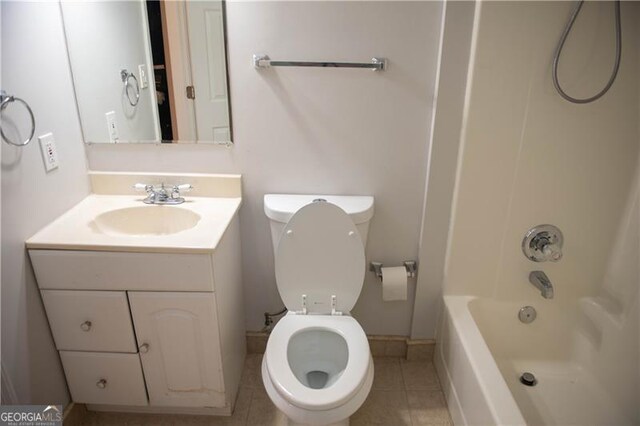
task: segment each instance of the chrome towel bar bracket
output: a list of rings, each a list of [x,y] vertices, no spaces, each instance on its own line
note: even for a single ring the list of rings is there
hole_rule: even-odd
[[[22,104],[26,109],[30,117],[31,125],[31,129],[28,138],[21,142],[15,142],[10,139],[5,135],[4,130],[0,123],[0,135],[2,139],[9,144],[20,147],[26,146],[33,138],[35,133],[36,125],[35,117],[31,108],[28,103],[24,100],[20,98],[7,94],[4,90],[0,90],[0,115],[10,104],[14,102],[18,102]]]
[[[406,269],[408,278],[415,278],[417,275],[417,261],[404,261],[403,264]],[[369,270],[375,273],[376,277],[382,281],[382,270],[383,264],[379,262],[375,262],[371,261],[369,266]]]
[[[268,55],[258,54],[253,54],[252,63],[256,69],[262,69],[272,67],[317,67],[340,68],[352,68],[369,69],[375,71],[384,71],[387,67],[387,59],[374,57],[370,62],[325,62],[303,61],[281,61],[271,60]]]

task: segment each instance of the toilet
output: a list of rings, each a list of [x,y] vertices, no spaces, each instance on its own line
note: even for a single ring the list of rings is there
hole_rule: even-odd
[[[373,215],[373,197],[359,196],[282,195],[271,194],[264,197],[265,214],[270,218],[274,251],[277,288],[289,312],[275,326],[269,338],[262,364],[262,379],[268,395],[283,415],[281,420],[283,425],[348,425],[350,416],[361,406],[370,391],[373,379],[373,363],[366,336],[361,326],[350,314],[361,292],[365,271],[365,247],[370,219]]]

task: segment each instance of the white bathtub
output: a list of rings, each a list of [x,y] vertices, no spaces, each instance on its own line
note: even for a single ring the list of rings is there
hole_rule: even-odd
[[[454,424],[504,425],[528,424],[533,425],[557,425],[580,424],[617,425],[636,424],[638,419],[634,401],[638,401],[639,396],[612,391],[596,379],[596,373],[588,368],[589,344],[575,319],[581,317],[568,309],[560,310],[552,302],[542,299],[534,305],[539,316],[532,324],[522,324],[516,315],[522,306],[515,303],[465,296],[445,296],[443,313],[438,331],[435,362]],[[539,383],[531,388],[520,383],[519,378],[524,371],[533,372]]]

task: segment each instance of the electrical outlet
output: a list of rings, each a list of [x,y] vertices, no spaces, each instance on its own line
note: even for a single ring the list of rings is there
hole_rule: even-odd
[[[140,64],[138,67],[139,76],[140,82],[140,88],[142,89],[146,89],[149,85],[146,64]]]
[[[108,127],[108,131],[109,139],[111,143],[116,143],[119,139],[118,129],[117,128],[115,112],[111,111],[105,114],[106,119]]]
[[[38,137],[40,144],[43,159],[46,171],[48,172],[54,169],[58,168],[59,164],[58,159],[54,138],[52,133],[48,133]]]

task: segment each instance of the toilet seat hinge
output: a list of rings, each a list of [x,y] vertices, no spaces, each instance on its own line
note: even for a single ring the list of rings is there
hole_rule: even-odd
[[[338,316],[344,315],[343,314],[341,311],[338,311],[336,310],[337,306],[337,297],[336,295],[332,295],[331,298],[331,315]]]
[[[306,315],[308,311],[307,310],[307,296],[308,295],[304,294],[301,297],[301,299],[302,309],[299,311],[294,312],[297,314]]]

